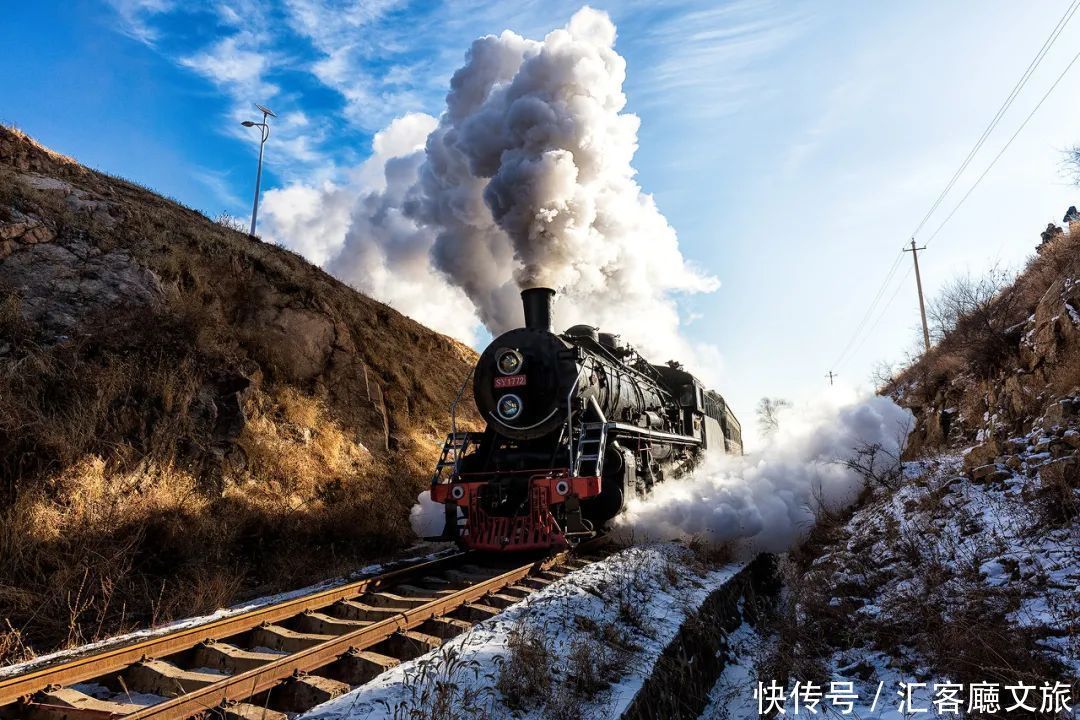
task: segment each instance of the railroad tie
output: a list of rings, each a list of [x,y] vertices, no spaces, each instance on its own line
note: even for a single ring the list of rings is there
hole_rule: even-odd
[[[295,622],[298,629],[305,633],[327,635],[341,635],[371,624],[371,621],[335,617],[318,611],[309,610],[298,617]]]
[[[399,665],[401,661],[397,658],[372,651],[353,648],[346,653],[333,664],[332,669],[335,678],[354,686],[362,685],[372,680],[379,675]]]
[[[400,596],[406,596],[412,598],[429,597],[434,596],[439,597],[456,592],[452,589],[434,589],[421,587],[413,585],[399,585],[394,588],[395,593]]]
[[[519,584],[503,587],[499,592],[499,594],[515,598],[519,600],[528,597],[533,593],[533,589]]]
[[[163,660],[148,659],[137,663],[126,669],[121,677],[125,688],[138,692],[170,697],[200,689],[223,679],[224,675],[215,673],[200,672],[183,669]]]
[[[528,576],[523,578],[519,581],[519,585],[534,590],[542,590],[553,582],[536,576]]]
[[[253,629],[250,636],[250,644],[254,647],[263,647],[293,653],[313,647],[327,641],[334,639],[335,635],[327,635],[294,631],[279,625],[269,624]]]
[[[239,702],[227,704],[221,711],[226,720],[287,720],[288,716],[282,712],[262,707],[250,703]]]
[[[501,610],[519,602],[522,598],[502,593],[492,593],[482,597],[482,603],[489,606],[497,608]]]
[[[472,627],[472,623],[467,621],[448,617],[436,617],[428,620],[420,627],[420,631],[444,640],[450,639],[468,630]]]
[[[462,583],[466,585],[484,581],[492,577],[491,573],[467,572],[460,570],[449,569],[441,574],[450,581]]]
[[[366,594],[361,598],[362,603],[375,607],[412,608],[427,604],[437,599],[430,596],[407,596],[389,592],[376,592]]]
[[[417,631],[402,631],[393,634],[372,648],[375,652],[407,660],[413,659],[441,646],[442,640],[438,637]]]
[[[193,665],[197,667],[204,667],[216,669],[231,674],[235,674],[247,671],[281,658],[281,654],[242,649],[233,645],[223,642],[207,641],[196,647],[193,656]]]
[[[34,695],[33,701],[20,715],[27,720],[83,720],[89,718],[105,718],[124,715],[139,711],[143,708],[138,705],[97,699],[71,687],[51,687]]]
[[[342,600],[335,604],[332,609],[335,615],[354,620],[376,622],[400,615],[408,611],[410,607],[377,607],[356,601],[348,600]]]
[[[500,613],[498,608],[477,603],[465,603],[454,611],[452,614],[462,619],[478,622],[488,619]]]
[[[283,686],[274,689],[271,693],[271,705],[286,712],[299,713],[344,694],[350,690],[350,686],[346,683],[318,675],[303,673],[297,673],[288,679]]]

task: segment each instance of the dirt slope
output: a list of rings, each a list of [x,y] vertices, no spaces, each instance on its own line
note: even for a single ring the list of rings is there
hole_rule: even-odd
[[[430,471],[449,425],[448,407],[476,356],[471,350],[360,294],[288,251],[256,241],[130,182],[95,172],[44,148],[18,131],[0,126],[0,521],[0,663],[143,623],[208,610],[246,595],[326,577],[411,540],[406,513]]]

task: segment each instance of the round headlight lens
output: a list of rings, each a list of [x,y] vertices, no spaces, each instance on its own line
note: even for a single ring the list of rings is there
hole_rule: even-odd
[[[516,395],[512,394],[507,394],[500,398],[497,404],[497,412],[500,417],[505,420],[512,420],[520,415],[523,407],[521,399]]]
[[[523,359],[520,353],[515,350],[509,349],[504,349],[499,352],[496,359],[496,364],[499,372],[505,375],[513,375],[518,373],[521,369],[523,363]]]

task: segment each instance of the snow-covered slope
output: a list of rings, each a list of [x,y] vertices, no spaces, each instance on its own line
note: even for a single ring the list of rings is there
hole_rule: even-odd
[[[684,619],[745,566],[741,563],[706,568],[689,549],[672,543],[630,548],[565,577],[447,643],[441,649],[399,666],[367,685],[316,708],[303,716],[307,720],[342,720],[350,718],[444,717],[434,709],[454,705],[460,718],[618,717],[635,697],[663,650],[676,634]]]

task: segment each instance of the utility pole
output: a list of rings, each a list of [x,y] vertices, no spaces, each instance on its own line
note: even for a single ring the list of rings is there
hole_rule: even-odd
[[[830,371],[824,376],[829,379],[830,386],[834,386],[834,378],[838,375]]]
[[[926,250],[925,246],[921,247],[917,247],[913,237],[911,243],[911,247],[902,251],[905,252],[912,252],[918,293],[919,304],[924,340],[925,350],[929,351],[930,347],[930,343],[921,278],[917,254],[918,250]]]

